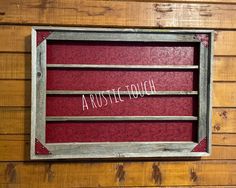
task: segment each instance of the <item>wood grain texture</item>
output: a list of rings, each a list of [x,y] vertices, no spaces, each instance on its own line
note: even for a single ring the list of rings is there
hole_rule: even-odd
[[[215,3],[219,4],[217,3],[226,4],[232,4],[236,3],[236,1],[234,0],[228,0],[224,1],[220,0],[125,0],[128,1],[145,2],[157,2],[161,3],[162,2],[166,2],[170,3],[168,2],[184,3]],[[109,1],[120,1],[118,0],[106,0]]]
[[[31,100],[31,88],[30,81],[18,80],[0,80],[0,86],[1,84],[0,91],[0,106],[30,106]]]
[[[212,131],[218,133],[236,133],[236,109],[234,108],[230,109],[224,108],[217,108],[213,109],[212,127]]]
[[[235,107],[236,105],[236,97],[235,92],[236,86],[236,82],[227,82],[229,83],[223,82],[218,82],[213,84],[213,106],[216,107]]]
[[[0,79],[31,79],[31,59],[30,54],[18,53],[0,53]]]
[[[92,0],[88,1],[84,0],[74,1],[75,0],[61,1],[56,1],[26,0],[24,1],[11,0],[7,1],[1,1],[0,5],[1,9],[0,23],[34,24],[65,25],[95,25],[99,26],[103,25],[112,26],[125,26],[136,27],[140,26],[145,27],[175,27],[210,28],[235,28],[236,24],[234,21],[236,17],[234,13],[236,5],[232,4],[231,5],[223,4],[201,4],[193,3],[189,4],[185,3],[180,4],[176,3],[140,2],[128,1],[100,1]]]
[[[18,80],[16,79],[30,79],[30,37],[31,25],[85,26],[132,27],[147,27],[160,28],[164,27],[185,28],[199,28],[230,29],[217,31],[214,51],[216,56],[231,56],[229,57],[216,57],[214,63],[214,80],[218,82],[214,88],[214,103],[220,108],[213,108],[213,121],[212,125],[213,135],[213,152],[210,158],[192,161],[164,161],[154,160],[150,161],[110,162],[94,163],[90,161],[82,163],[73,161],[67,162],[0,162],[0,188],[34,188],[48,187],[52,188],[69,187],[97,187],[106,186],[111,187],[120,186],[141,187],[145,186],[150,187],[169,186],[180,187],[236,187],[236,155],[235,142],[236,124],[236,110],[234,94],[235,88],[235,60],[236,52],[236,34],[234,30],[236,26],[235,0],[166,0],[164,4],[162,0],[96,1],[75,0],[61,1],[28,0],[24,1],[12,0],[6,1],[2,0],[0,4],[0,23],[13,25],[0,25],[0,107],[0,160],[11,161],[28,160],[30,120],[30,81]]]
[[[236,57],[216,57],[214,58],[213,69],[213,80],[216,81],[236,81]]]
[[[236,143],[236,135],[234,134],[214,134],[212,140],[212,144],[215,145],[226,145],[230,146],[234,145],[235,147]]]
[[[5,45],[0,45],[0,52],[22,52],[26,53],[31,51],[31,26],[20,26],[2,25],[0,31],[0,39],[4,44]],[[218,30],[216,33],[215,37],[214,50],[214,55],[236,55],[236,31],[224,31]]]
[[[39,163],[33,162],[29,163],[15,162],[0,162],[0,171],[5,172],[4,175],[0,176],[0,183],[4,184],[9,183],[22,184],[26,183],[35,184],[61,184],[62,186],[77,187],[101,187],[110,186],[114,187],[121,186],[119,187],[130,186],[175,186],[204,185],[234,185],[236,180],[235,176],[236,162],[232,161],[226,162],[213,161],[185,162],[162,162],[155,161],[151,162],[117,162],[95,163],[75,163],[67,162],[57,163],[43,162]]]

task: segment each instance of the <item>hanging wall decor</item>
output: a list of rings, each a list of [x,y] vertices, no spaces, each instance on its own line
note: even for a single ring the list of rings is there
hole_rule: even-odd
[[[32,30],[32,96],[31,137],[31,159],[56,159],[141,158],[168,157],[197,157],[210,155],[211,147],[211,107],[213,40],[213,31],[205,30],[169,30],[145,29],[80,28],[35,27]]]

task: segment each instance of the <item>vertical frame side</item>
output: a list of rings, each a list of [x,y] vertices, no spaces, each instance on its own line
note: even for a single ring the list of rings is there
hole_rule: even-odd
[[[198,143],[200,143],[207,135],[207,126],[208,128],[207,121],[207,106],[208,100],[207,102],[208,96],[207,82],[208,80],[208,71],[207,67],[208,61],[208,48],[204,46],[204,45],[201,41],[200,46],[200,54],[199,73],[199,102],[198,100],[199,106],[199,110],[198,133]]]
[[[35,143],[36,125],[36,70],[37,52],[37,44],[36,46],[37,40],[37,34],[35,29],[33,28],[32,27],[31,36],[31,54],[32,52],[31,60],[31,73],[32,77],[31,82],[31,138],[30,155],[32,159],[35,155]]]
[[[208,104],[207,104],[208,109],[208,113],[207,126],[208,124],[207,131],[207,138],[208,136],[207,149],[208,153],[210,154],[212,149],[211,142],[212,144],[212,99],[213,81],[213,61],[214,55],[213,57],[214,51],[214,31],[210,31],[212,32],[209,35],[209,47],[208,64],[208,84]]]
[[[36,137],[44,146],[45,142],[45,132],[46,112],[46,40],[44,40],[37,48],[37,52],[36,71],[36,106],[37,104],[36,113]]]

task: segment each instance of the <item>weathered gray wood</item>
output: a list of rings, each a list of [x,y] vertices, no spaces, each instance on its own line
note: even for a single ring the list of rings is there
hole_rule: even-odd
[[[191,121],[198,120],[198,118],[194,116],[47,116],[46,119],[46,121],[149,121],[164,120],[169,121],[176,120],[187,121]]]
[[[200,59],[199,83],[199,111],[198,118],[199,116],[198,127],[198,142],[199,142],[206,137],[207,119],[207,106],[208,100],[207,96],[208,90],[207,85],[208,83],[207,74],[206,74],[208,70],[207,71],[208,53],[208,48],[206,47],[201,43],[200,46]]]
[[[190,42],[198,42],[198,41],[194,36],[194,34],[190,34],[186,35],[182,33],[180,33],[177,35],[170,34],[166,32],[167,33],[159,32],[151,32],[147,33],[137,32],[115,32],[117,31],[109,32],[102,32],[92,31],[88,32],[84,31],[76,31],[78,32],[70,31],[66,32],[60,31],[53,31],[55,32],[51,33],[47,40],[75,40],[96,41],[116,41],[121,42],[119,41],[140,42]]]
[[[192,150],[197,144],[193,142],[119,142],[113,143],[115,142],[111,142],[103,143],[99,142],[97,143],[83,143],[77,144],[73,143],[57,144],[47,144],[46,146],[53,154],[49,156],[35,156],[34,160],[35,159],[60,159],[73,158],[77,159],[106,158],[137,158],[137,157],[141,158],[145,158],[150,157],[148,158],[161,157],[193,157],[208,156],[208,153],[204,152],[191,152]]]
[[[49,95],[84,95],[97,94],[110,95],[108,94],[123,95],[129,95],[131,94],[127,91],[114,91],[116,92],[110,91],[84,91],[66,90],[48,90],[45,92]],[[148,91],[148,95],[198,95],[198,91]],[[138,93],[145,94],[146,94],[146,91],[138,91]]]
[[[113,65],[89,64],[47,64],[47,67],[50,68],[62,68],[60,69],[68,68],[72,69],[70,68],[91,69],[132,69],[137,70],[135,69],[150,70],[155,70],[172,69],[198,69],[198,65]]]
[[[38,91],[36,94],[36,107],[37,105],[36,112],[36,125],[37,123],[36,130],[36,137],[43,145],[45,142],[45,130],[46,110],[46,41],[45,39],[37,48],[37,61],[36,59],[37,66],[36,71],[37,69],[36,78],[36,90]]]

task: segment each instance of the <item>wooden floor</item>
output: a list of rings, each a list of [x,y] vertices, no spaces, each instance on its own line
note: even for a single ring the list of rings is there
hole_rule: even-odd
[[[125,1],[119,0],[102,1],[88,0],[0,0],[0,188],[43,188],[50,187],[54,188],[67,187],[75,188],[82,187],[156,187],[160,186],[175,187],[236,187],[236,0],[172,0],[162,1],[154,0],[150,1],[132,0]],[[158,28],[167,29],[174,28],[197,29],[214,29],[216,33],[215,44],[213,98],[213,121],[212,125],[213,135],[213,155],[198,160],[184,159],[154,159],[147,161],[88,161],[80,162],[76,161],[64,162],[34,162],[29,160],[30,107],[31,61],[30,33],[32,25],[69,26],[127,27]]]

